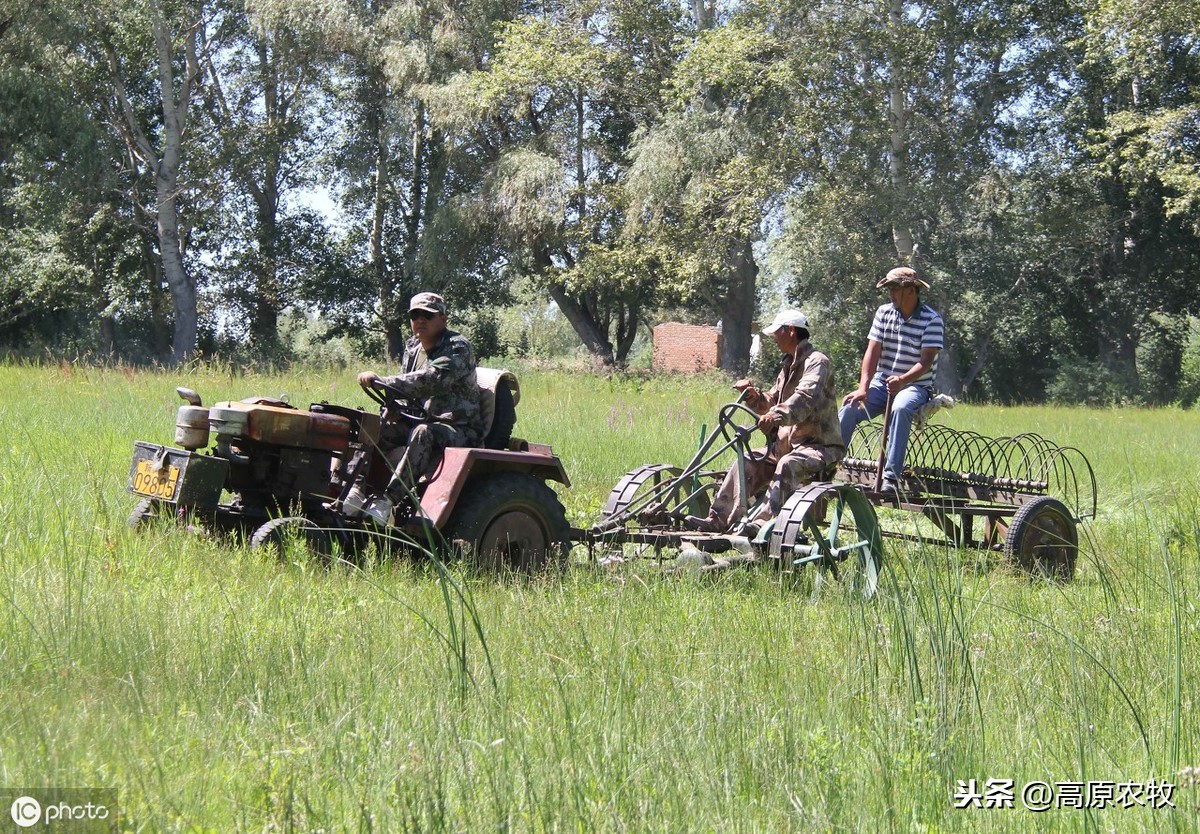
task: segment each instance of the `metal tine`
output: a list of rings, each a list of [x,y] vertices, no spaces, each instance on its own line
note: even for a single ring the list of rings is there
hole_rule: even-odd
[[[1094,471],[1086,456],[1077,447],[1060,447],[1060,453],[1065,469],[1069,470],[1071,482],[1074,486],[1074,490],[1076,497],[1076,505],[1073,509],[1078,518],[1096,518],[1098,506],[1098,487]],[[1085,507],[1083,495],[1074,461],[1076,458],[1087,476],[1087,485],[1090,510],[1086,515],[1083,511]]]
[[[983,436],[971,431],[961,431],[952,446],[954,454],[949,460],[947,468],[963,475],[977,474],[981,470],[982,464],[981,450],[987,441]]]
[[[992,440],[976,433],[976,437],[980,439],[981,447],[979,458],[976,462],[977,468],[973,470],[975,474],[980,475],[992,474],[1001,471],[999,461],[1004,460],[1007,464],[1007,459],[1004,449],[1010,438],[1003,437]],[[1005,472],[1009,471],[1006,467]]]
[[[1039,434],[1033,434],[1034,448],[1038,453],[1037,469],[1028,466],[1028,480],[1050,481],[1050,468],[1054,465],[1055,459],[1060,453],[1060,446],[1051,443]]]
[[[1029,462],[1030,448],[1027,444],[1033,435],[1022,434],[1005,439],[1005,449],[1006,469],[1003,477],[1014,479],[1019,478],[1029,471]]]
[[[1026,480],[1049,480],[1049,471],[1059,447],[1051,443],[1040,435],[1030,433],[1020,436],[1021,441],[1028,443],[1028,449],[1023,460]],[[1034,452],[1037,454],[1036,467],[1032,464]]]

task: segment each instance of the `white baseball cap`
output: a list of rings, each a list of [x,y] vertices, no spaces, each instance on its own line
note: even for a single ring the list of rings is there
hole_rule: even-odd
[[[786,326],[798,327],[807,330],[809,329],[808,320],[804,313],[797,309],[784,309],[777,314],[771,324],[762,330],[762,334],[771,335],[778,331],[781,327]]]

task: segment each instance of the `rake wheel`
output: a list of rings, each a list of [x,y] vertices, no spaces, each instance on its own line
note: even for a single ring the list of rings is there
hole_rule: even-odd
[[[1073,577],[1078,554],[1078,538],[1077,523],[1064,503],[1054,497],[1040,496],[1020,507],[1014,515],[1009,525],[1004,547],[1006,558],[1021,569],[1033,576],[1068,581]]]

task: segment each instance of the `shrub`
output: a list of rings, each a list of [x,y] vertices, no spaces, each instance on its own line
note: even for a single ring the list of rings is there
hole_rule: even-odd
[[[1160,313],[1152,313],[1141,329],[1136,350],[1136,365],[1139,393],[1143,403],[1159,405],[1174,401],[1178,397],[1184,348],[1189,338],[1189,322],[1187,317]]]
[[[1052,402],[1065,405],[1083,405],[1100,407],[1116,405],[1129,399],[1129,388],[1120,375],[1098,361],[1069,356],[1060,362],[1055,377],[1047,387],[1047,394]]]

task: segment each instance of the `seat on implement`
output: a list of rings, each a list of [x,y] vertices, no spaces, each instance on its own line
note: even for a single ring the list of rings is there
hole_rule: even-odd
[[[479,367],[476,372],[479,389],[479,402],[484,434],[482,447],[490,449],[507,449],[516,421],[516,413],[515,408],[520,399],[520,390],[518,381],[514,374],[508,370]]]

